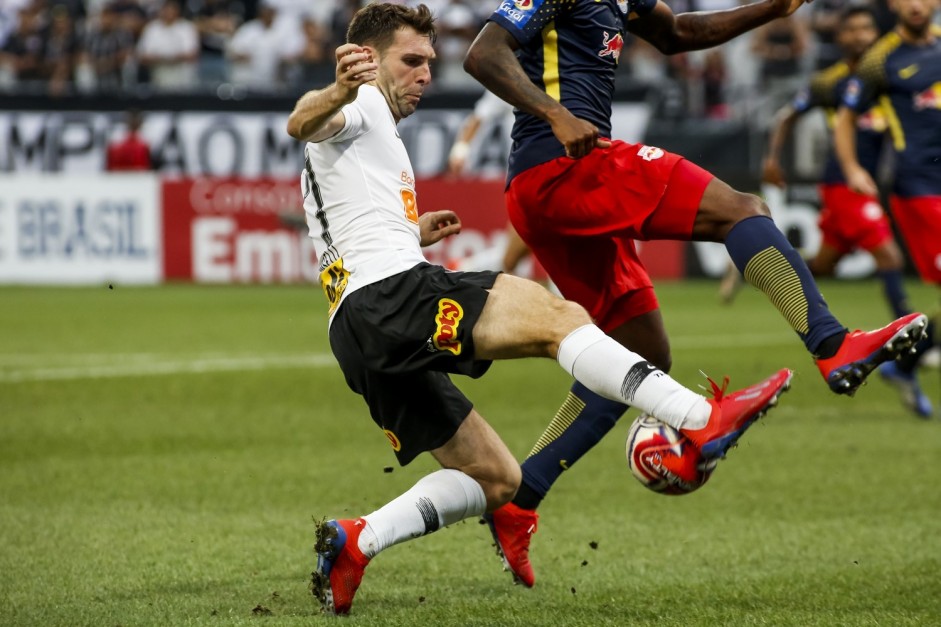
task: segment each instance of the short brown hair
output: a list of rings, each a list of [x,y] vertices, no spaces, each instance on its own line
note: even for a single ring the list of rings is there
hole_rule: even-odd
[[[370,45],[381,51],[391,44],[398,29],[405,27],[410,27],[420,34],[428,36],[433,44],[437,40],[433,17],[429,8],[424,3],[412,8],[396,4],[382,3],[372,3],[356,12],[347,30],[347,42],[357,44],[361,46]]]

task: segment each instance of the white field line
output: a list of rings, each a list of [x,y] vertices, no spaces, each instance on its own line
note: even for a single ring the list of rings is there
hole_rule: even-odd
[[[336,366],[335,358],[329,353],[295,354],[237,355],[222,353],[209,353],[185,356],[176,356],[154,353],[126,353],[118,354],[96,353],[71,353],[58,355],[42,354],[0,354],[0,383],[14,383],[28,381],[48,381],[153,376],[186,373],[194,374],[216,372],[262,370],[284,368],[319,368]],[[782,346],[800,342],[792,333],[751,334],[696,336],[678,336],[670,339],[673,349],[717,349]]]
[[[114,355],[115,359],[111,364],[91,364],[82,366],[48,367],[0,371],[0,383],[14,383],[26,381],[53,381],[166,375],[170,374],[189,373],[197,374],[214,372],[262,370],[285,368],[305,368],[336,367],[336,360],[332,355],[324,353],[302,355],[276,355],[213,357],[196,356],[186,359],[140,360],[134,355]]]

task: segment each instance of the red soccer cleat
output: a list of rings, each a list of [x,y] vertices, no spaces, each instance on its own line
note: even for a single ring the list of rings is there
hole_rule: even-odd
[[[317,555],[316,570],[312,573],[311,588],[313,594],[320,602],[322,612],[338,615],[349,613],[356,592],[360,584],[369,559],[358,548],[358,538],[366,523],[365,519],[360,518],[356,520],[338,520],[322,521],[317,525],[315,548]]]
[[[910,348],[925,336],[928,320],[924,314],[914,313],[903,317],[878,330],[867,332],[857,330],[847,334],[836,354],[829,358],[816,360],[817,366],[832,391],[852,396],[872,371],[882,363],[894,359]]]
[[[714,459],[724,457],[728,449],[732,447],[750,425],[763,415],[771,407],[776,404],[780,394],[789,389],[793,373],[788,369],[782,369],[767,379],[745,389],[726,395],[725,391],[729,381],[726,376],[721,389],[711,378],[709,381],[713,390],[714,398],[707,401],[714,407],[706,426],[700,429],[681,429],[680,431],[697,446],[705,459]]]
[[[537,531],[538,513],[534,510],[527,510],[519,507],[511,502],[482,517],[488,524],[496,545],[498,555],[502,558],[505,568],[513,574],[515,583],[521,583],[527,587],[534,587],[535,575],[528,556],[532,533]]]

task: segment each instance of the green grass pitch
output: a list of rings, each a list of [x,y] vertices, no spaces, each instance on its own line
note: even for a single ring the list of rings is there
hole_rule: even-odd
[[[0,625],[326,625],[308,591],[315,517],[364,515],[408,488],[435,465],[428,455],[401,469],[361,400],[349,391],[328,350],[323,299],[314,287],[128,287],[78,289],[0,288]],[[665,497],[645,491],[629,474],[622,447],[633,412],[593,451],[562,478],[545,504],[532,550],[538,585],[532,590],[510,585],[483,527],[473,520],[383,552],[368,569],[348,625],[941,625],[941,420],[921,421],[902,411],[895,393],[875,377],[853,400],[830,394],[802,346],[762,294],[746,288],[732,308],[718,305],[713,282],[692,282],[658,287],[674,351],[674,377],[692,387],[703,381],[699,369],[738,388],[787,365],[796,371],[793,387],[776,409],[750,431],[701,491],[684,497]],[[553,361],[498,362],[482,380],[459,382],[516,453],[524,456],[563,398],[570,380]],[[879,327],[889,319],[876,282],[823,283],[832,310],[850,327]],[[914,303],[923,309],[937,304],[937,291],[910,282]],[[929,369],[921,378],[933,401],[941,406],[939,372]]]

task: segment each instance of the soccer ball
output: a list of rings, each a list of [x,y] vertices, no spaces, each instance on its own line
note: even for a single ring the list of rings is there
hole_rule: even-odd
[[[698,448],[676,429],[646,414],[641,414],[631,425],[626,444],[626,454],[632,474],[647,488],[658,493],[670,495],[680,495],[693,492],[706,483],[717,465],[718,460],[704,460]]]

